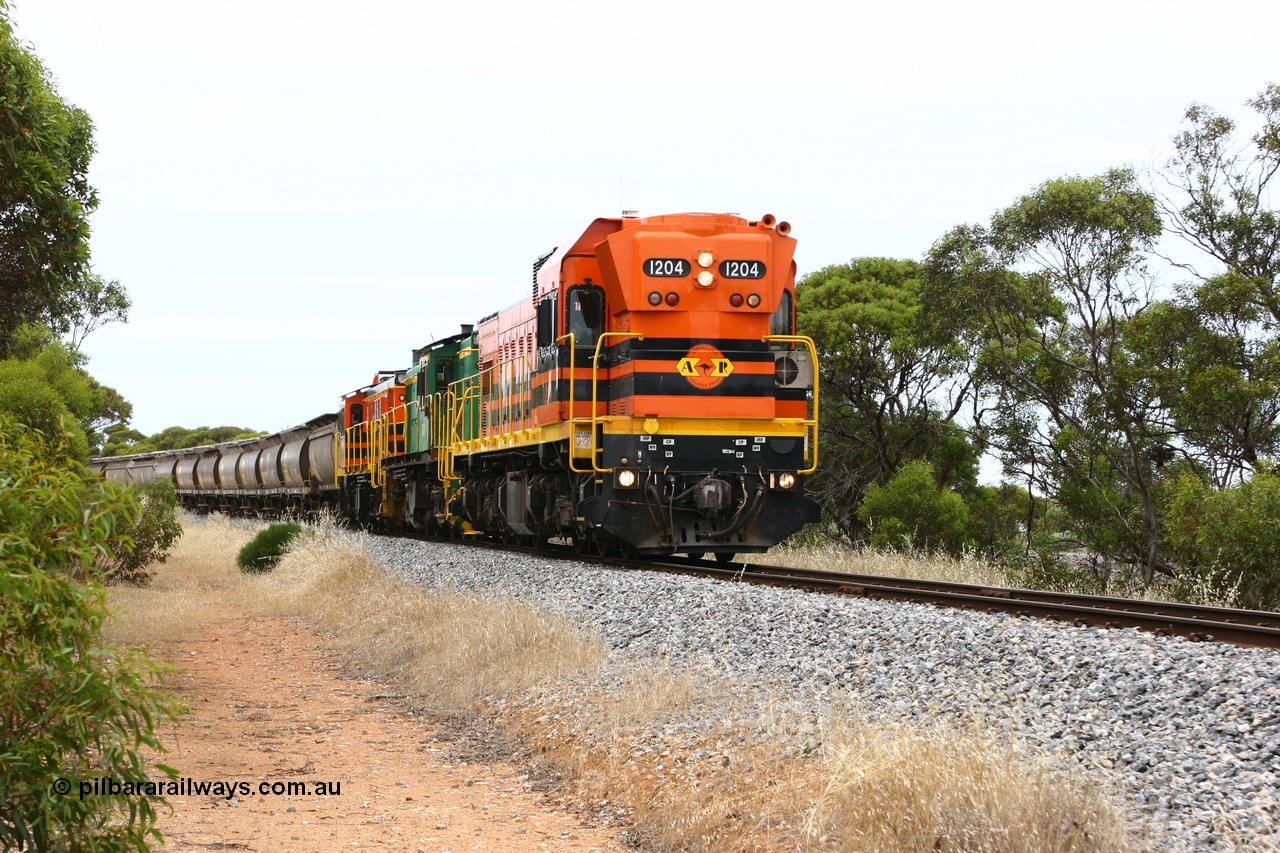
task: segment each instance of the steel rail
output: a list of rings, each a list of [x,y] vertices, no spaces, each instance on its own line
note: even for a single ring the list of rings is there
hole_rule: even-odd
[[[1112,629],[1131,628],[1161,636],[1179,636],[1196,642],[1218,642],[1245,647],[1280,648],[1280,613],[1089,595],[813,570],[737,562],[728,564],[678,557],[631,559],[581,555],[568,546],[550,545],[539,549],[471,538],[438,540],[414,534],[414,538],[515,551],[545,558],[569,559],[635,570],[657,571],[877,600],[900,601],[1063,622],[1077,626]]]
[[[1280,613],[1089,595],[865,575],[739,563],[734,570],[692,561],[652,563],[661,570],[880,600],[895,600],[1067,622],[1079,627],[1132,628],[1164,636],[1179,636],[1195,641],[1213,641],[1242,646],[1280,648]]]

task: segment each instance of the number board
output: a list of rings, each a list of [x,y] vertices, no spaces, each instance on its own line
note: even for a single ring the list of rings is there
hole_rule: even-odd
[[[763,261],[743,260],[725,260],[720,263],[719,268],[720,275],[725,278],[734,279],[763,279],[766,274],[766,265]]]
[[[688,260],[680,258],[649,258],[643,262],[643,271],[645,275],[653,277],[685,277],[691,272],[691,264]]]

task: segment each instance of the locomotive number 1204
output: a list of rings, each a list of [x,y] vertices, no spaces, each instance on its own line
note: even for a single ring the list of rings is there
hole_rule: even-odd
[[[720,273],[724,278],[739,279],[763,279],[766,273],[766,267],[765,262],[745,260],[725,260],[719,266]]]
[[[644,261],[643,268],[644,275],[654,277],[683,277],[688,275],[691,269],[691,263],[685,259],[675,258],[649,258]]]

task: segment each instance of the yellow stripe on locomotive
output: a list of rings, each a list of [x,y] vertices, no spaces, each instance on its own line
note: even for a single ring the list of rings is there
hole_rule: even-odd
[[[250,510],[331,505],[357,525],[404,527],[445,534],[478,534],[537,542],[558,538],[592,550],[732,554],[764,550],[818,516],[818,507],[804,496],[804,476],[816,469],[819,397],[813,341],[794,335],[794,240],[787,225],[767,216],[753,222],[731,214],[678,214],[646,218],[597,219],[571,241],[536,261],[531,297],[415,351],[408,369],[378,372],[370,385],[347,394],[337,415],[247,442],[102,463],[110,476],[143,477],[170,470],[185,504],[204,509]]]

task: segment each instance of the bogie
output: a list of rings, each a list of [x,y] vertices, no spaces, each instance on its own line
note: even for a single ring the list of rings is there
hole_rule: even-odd
[[[359,528],[493,539],[539,546],[552,539],[570,542],[581,553],[713,555],[722,562],[765,550],[819,515],[803,492],[804,476],[817,466],[817,356],[811,340],[794,335],[794,239],[769,216],[754,223],[733,215],[693,214],[599,220],[535,264],[533,296],[413,352],[408,368],[378,371],[369,385],[344,395],[338,412],[263,438],[184,451],[94,462],[113,479],[173,476],[182,502],[198,511],[254,513],[332,511]]]

